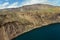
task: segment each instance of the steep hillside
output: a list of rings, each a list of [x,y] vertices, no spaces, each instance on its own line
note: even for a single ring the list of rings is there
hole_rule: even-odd
[[[0,25],[1,27],[4,26],[5,30],[8,34],[8,37],[11,39],[17,36],[22,34],[23,33],[31,30],[35,28],[36,28],[46,25],[53,23],[55,23],[60,22],[60,7],[56,6],[49,5],[45,4],[47,5],[43,4],[36,4],[32,5],[29,5],[18,8],[6,9],[0,10]]]

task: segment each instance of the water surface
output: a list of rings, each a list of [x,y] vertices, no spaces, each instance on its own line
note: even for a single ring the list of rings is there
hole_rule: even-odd
[[[55,23],[53,24],[49,24],[51,25],[44,26],[40,28],[38,28],[28,32],[18,36],[19,37],[17,37],[12,40],[60,40],[60,23]]]

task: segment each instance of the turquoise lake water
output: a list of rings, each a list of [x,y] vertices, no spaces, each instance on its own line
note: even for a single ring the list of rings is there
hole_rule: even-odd
[[[21,35],[11,40],[60,40],[60,23],[54,23],[56,24],[52,24],[45,26],[44,26],[40,28],[38,28],[28,32]]]

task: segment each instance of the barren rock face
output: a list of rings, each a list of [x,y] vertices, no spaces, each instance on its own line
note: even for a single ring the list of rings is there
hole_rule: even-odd
[[[5,30],[8,34],[9,38],[16,36],[16,34],[20,33],[24,31],[25,27],[18,22],[16,21],[12,22],[9,22],[4,24],[5,28]]]
[[[45,25],[51,24],[51,23],[57,23],[57,22],[60,22],[60,7],[54,7],[54,6],[50,6],[50,5],[37,5],[37,4],[36,5],[25,6],[20,8],[16,8],[16,9],[4,9],[4,10],[0,10],[0,30],[1,30],[1,32],[5,33],[5,34],[3,34],[1,33],[2,35],[1,36],[3,36],[2,39],[0,38],[1,40],[8,40],[8,39],[10,40],[13,39],[14,37],[17,37],[18,35],[21,35],[23,33],[30,31],[31,30],[39,27],[41,27]],[[4,35],[6,35],[6,37]],[[2,30],[4,30],[2,31]],[[9,38],[7,39],[7,38]],[[4,31],[4,32],[3,32]]]

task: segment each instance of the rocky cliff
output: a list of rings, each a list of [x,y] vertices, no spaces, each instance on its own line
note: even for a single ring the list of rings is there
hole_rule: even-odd
[[[33,5],[29,5],[18,8],[6,9],[0,10],[0,30],[1,30],[0,35],[7,35],[5,36],[7,37],[3,36],[4,37],[1,36],[0,37],[3,37],[1,38],[3,39],[0,38],[0,40],[11,40],[12,39],[15,37],[18,37],[16,36],[23,34],[21,33],[27,32],[33,29],[46,25],[53,23],[55,23],[60,22],[60,7],[56,6],[49,5],[45,4],[47,5],[43,4],[35,4]],[[1,32],[5,33],[6,34],[2,34]],[[3,31],[4,31],[5,32],[3,32]],[[6,38],[7,38],[8,39],[6,39]]]

